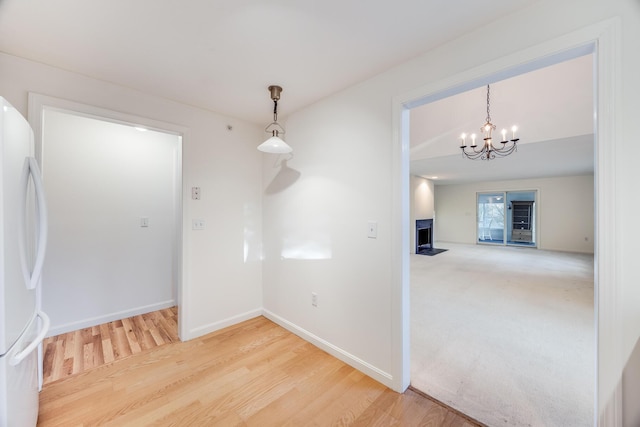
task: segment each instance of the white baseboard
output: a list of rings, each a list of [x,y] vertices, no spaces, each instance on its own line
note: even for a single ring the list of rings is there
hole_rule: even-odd
[[[262,315],[262,309],[256,309],[215,322],[192,329],[188,331],[188,337],[181,338],[185,341],[190,340],[227,327]]]
[[[49,337],[98,325],[109,322],[155,311],[171,307],[176,305],[175,299],[162,302],[138,307],[130,309],[85,319],[60,325],[52,325],[47,336]]]
[[[274,322],[305,340],[367,375],[378,381],[388,387],[393,389],[393,376],[360,359],[346,351],[320,338],[300,327],[286,320],[267,310],[263,310],[263,315],[270,320]]]
[[[183,338],[184,341],[196,338],[256,317],[263,315],[270,320],[302,338],[351,366],[389,387],[393,387],[393,376],[364,361],[344,350],[330,343],[294,324],[267,310],[260,308],[195,328],[188,331],[188,336]],[[171,300],[163,302],[112,313],[65,324],[51,327],[48,336],[52,336],[142,314],[174,306],[176,301]]]

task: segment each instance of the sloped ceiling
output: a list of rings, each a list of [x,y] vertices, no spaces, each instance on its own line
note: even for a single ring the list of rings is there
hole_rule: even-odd
[[[430,178],[437,177],[436,184],[451,184],[474,180],[479,181],[577,175],[594,173],[594,104],[593,55],[587,55],[525,74],[490,84],[490,115],[499,135],[502,128],[510,129],[513,124],[518,126],[517,135],[520,139],[518,151],[510,156],[487,161],[464,159],[460,151],[460,134],[480,133],[480,129],[486,118],[486,104],[487,90],[485,86],[412,109],[411,114],[411,174]]]
[[[264,125],[270,118],[271,103],[266,87],[271,84],[280,84],[284,89],[279,107],[283,116],[394,66],[495,19],[530,5],[536,0],[397,0],[393,1],[297,0],[134,0],[91,1],[83,0],[0,0],[0,51],[235,117]]]

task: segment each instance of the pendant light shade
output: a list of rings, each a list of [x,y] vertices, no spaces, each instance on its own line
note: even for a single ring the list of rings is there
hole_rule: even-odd
[[[278,136],[274,135],[258,146],[258,150],[268,153],[277,154],[281,154],[288,153],[292,152],[292,148],[283,140]]]
[[[277,103],[280,98],[280,94],[283,89],[279,86],[273,85],[268,87],[271,98],[274,102],[274,108],[273,112],[274,116],[274,121],[265,127],[265,132],[272,134],[267,140],[257,147],[259,151],[275,154],[280,154],[289,153],[293,151],[291,147],[279,136],[285,133],[284,129],[277,121]]]

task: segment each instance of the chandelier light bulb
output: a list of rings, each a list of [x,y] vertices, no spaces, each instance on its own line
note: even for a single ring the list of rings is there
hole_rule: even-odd
[[[511,128],[512,132],[512,139],[516,139],[516,132],[518,128],[515,125]]]
[[[501,134],[502,132],[502,141],[506,141],[506,135],[507,131],[506,129],[502,129]]]

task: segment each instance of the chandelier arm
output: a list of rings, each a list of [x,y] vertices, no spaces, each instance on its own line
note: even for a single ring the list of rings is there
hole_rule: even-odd
[[[484,151],[478,151],[474,150],[470,152],[466,151],[465,148],[467,147],[461,147],[463,156],[469,159],[474,160],[481,158],[484,154]]]
[[[517,146],[518,145],[514,144],[507,149],[497,150],[494,152],[500,157],[505,157],[516,151],[517,151]]]
[[[510,153],[516,149],[517,145],[517,140],[512,140],[510,141],[502,141],[502,147],[494,147],[495,152],[506,152]],[[509,142],[511,142],[511,145],[509,145]]]
[[[487,147],[486,144],[483,144],[479,150],[475,147],[472,147],[474,152],[477,153],[483,153],[487,151]]]
[[[496,147],[491,144],[489,145],[484,144],[480,150],[475,147],[460,146],[463,157],[473,160],[481,159],[482,160],[491,160],[497,157],[505,157],[517,150],[517,145],[518,139],[508,141],[504,141],[502,147]],[[507,145],[510,141],[512,145]],[[466,149],[470,147],[470,151]]]

